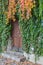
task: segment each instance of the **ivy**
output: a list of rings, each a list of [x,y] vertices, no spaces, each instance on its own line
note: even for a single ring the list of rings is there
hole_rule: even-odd
[[[34,54],[39,56],[42,55],[43,55],[43,14],[42,16],[43,12],[43,1],[41,0],[36,0],[36,4],[38,5],[35,5],[34,9],[33,7],[31,14],[32,12],[32,17],[29,18],[31,19],[26,20],[22,20],[22,19],[19,15],[19,23],[21,28],[22,34],[23,42],[22,46],[23,44],[23,50],[27,52],[28,53],[30,53],[30,50],[33,51]],[[33,50],[30,48],[34,48],[34,50]]]
[[[32,8],[31,14],[32,16],[28,19],[22,19],[21,14],[21,12],[18,12],[19,8],[20,5],[17,6],[16,9],[17,10],[15,16],[19,23],[20,29],[22,33],[22,39],[23,45],[22,43],[23,47],[22,45],[23,50],[27,52],[28,53],[30,53],[30,51],[34,51],[33,52],[34,54],[39,56],[42,55],[43,55],[43,0],[35,0],[36,4],[35,2],[35,7]],[[6,24],[7,21],[6,16],[4,13],[8,10],[8,0],[0,0],[0,51],[4,49],[5,49],[5,48],[7,45],[7,40],[10,35],[11,31],[11,25],[9,24],[10,23]],[[13,4],[14,4],[14,3],[13,2]],[[27,9],[27,8],[26,7],[26,9]],[[13,13],[14,13],[14,12],[13,11]],[[32,49],[33,47],[33,50]]]
[[[10,31],[11,25],[7,24],[9,25],[6,25],[6,21],[7,21],[5,14],[4,15],[6,8],[5,9],[6,4],[4,4],[8,1],[6,0],[7,1],[3,0],[0,0],[0,52],[5,50],[6,49],[7,41],[8,38],[10,34]]]

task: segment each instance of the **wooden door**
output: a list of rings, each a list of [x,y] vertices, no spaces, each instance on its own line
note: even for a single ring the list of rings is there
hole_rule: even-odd
[[[22,46],[22,39],[19,27],[18,21],[14,22],[12,22],[12,33],[13,45],[14,46],[18,48],[21,48]]]

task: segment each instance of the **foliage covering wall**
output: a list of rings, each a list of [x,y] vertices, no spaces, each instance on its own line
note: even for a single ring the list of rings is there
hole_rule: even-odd
[[[32,17],[31,17],[27,20],[19,20],[20,26],[22,27],[21,31],[22,29],[23,42],[23,48],[25,51],[30,53],[30,51],[34,51],[32,52],[36,54],[35,55],[39,54],[37,55],[43,55],[43,1],[41,0],[36,0],[36,6],[32,9],[31,14],[32,12]],[[20,17],[20,19],[21,19],[21,18]],[[34,48],[34,49],[33,50],[33,48]]]
[[[30,0],[28,0],[28,3],[26,2],[25,6],[24,6],[24,0],[19,1],[20,2],[16,1],[16,3],[14,3],[15,2],[15,0],[12,0],[12,3],[9,1],[9,8],[8,8],[9,10],[8,10],[8,14],[10,14],[8,15],[8,20],[10,16],[11,19],[13,19],[15,21],[15,19],[17,19],[19,23],[22,34],[22,40],[23,40],[23,50],[26,51],[27,53],[30,53],[31,49],[33,51],[33,53],[35,53],[37,55],[38,54],[38,55],[43,55],[43,0],[35,0],[35,8],[32,2],[32,4]],[[4,14],[7,11],[7,7],[8,7],[8,1],[7,0],[0,0],[0,3],[1,5],[0,5],[1,7],[0,7],[0,49],[1,47],[6,46],[7,40],[9,36],[11,31],[10,31],[11,26],[9,25],[9,23],[7,25],[6,22],[8,22],[7,18],[6,18],[6,15]],[[28,6],[26,4],[28,4],[28,5],[32,5],[29,10],[29,8],[27,9],[27,7],[25,7],[25,6]],[[21,1],[23,1],[23,6],[21,5]],[[29,14],[30,11],[30,15],[26,15],[28,13]],[[15,4],[17,3],[17,5],[15,6]],[[21,8],[20,8],[20,5],[21,5]],[[34,49],[32,49],[33,47]],[[18,4],[18,3],[20,3]],[[14,7],[16,7],[14,8]],[[22,8],[24,8],[22,9]],[[26,11],[24,12],[24,11]],[[17,2],[18,2],[18,3]],[[29,3],[30,2],[30,3]],[[13,7],[14,6],[14,7]],[[24,6],[24,7],[23,6]],[[33,7],[32,7],[33,6]],[[12,9],[13,8],[13,9]],[[14,10],[13,10],[14,9]],[[25,10],[24,9],[25,9]]]
[[[9,25],[6,25],[7,20],[5,14],[6,9],[7,10],[6,6],[7,8],[7,2],[8,4],[7,0],[0,0],[0,53],[3,49],[3,52],[6,48],[7,42],[7,40],[10,35],[10,31],[11,25],[7,24]]]

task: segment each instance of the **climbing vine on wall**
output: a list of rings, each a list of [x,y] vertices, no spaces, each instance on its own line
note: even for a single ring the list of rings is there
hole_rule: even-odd
[[[23,40],[23,49],[28,53],[30,53],[30,51],[34,51],[32,52],[36,54],[34,55],[39,55],[37,56],[43,55],[43,1],[41,0],[35,0],[35,7],[33,7],[31,13],[32,17],[31,17],[27,19],[25,18],[26,19],[21,19],[21,16],[19,16],[19,21],[21,28]]]
[[[7,41],[8,38],[10,34],[10,29],[11,25],[7,24],[9,25],[6,25],[7,19],[6,15],[5,14],[6,10],[7,12],[7,8],[6,8],[8,5],[8,1],[6,0],[0,0],[0,52],[5,50],[6,49]]]
[[[0,5],[1,3],[0,8],[0,49],[1,47],[4,48],[7,43],[7,40],[9,36],[11,31],[10,32],[11,25],[9,24],[10,20],[14,20],[12,21],[16,22],[14,21],[18,20],[22,34],[23,46],[22,46],[24,51],[27,51],[25,52],[30,53],[30,51],[34,51],[32,52],[34,53],[39,56],[39,55],[43,55],[43,0],[0,0]]]

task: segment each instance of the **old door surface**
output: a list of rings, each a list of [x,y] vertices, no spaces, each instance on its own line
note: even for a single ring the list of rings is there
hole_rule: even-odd
[[[18,21],[14,22],[12,24],[12,33],[13,45],[14,46],[18,48],[21,48],[22,46],[22,39],[19,26]]]

